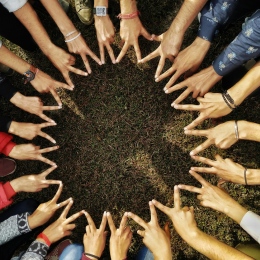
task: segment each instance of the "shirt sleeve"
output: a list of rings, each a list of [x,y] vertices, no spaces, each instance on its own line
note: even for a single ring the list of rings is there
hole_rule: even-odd
[[[259,243],[260,243],[260,216],[250,211],[248,211],[244,216],[241,221],[240,224],[241,227],[250,235]]]
[[[22,234],[24,234],[30,232],[31,230],[28,223],[28,219],[29,213],[23,213],[21,214],[20,214],[12,216],[4,221],[0,223],[0,245],[4,244],[14,238]]]
[[[27,0],[0,0],[0,3],[10,12],[14,12],[21,8],[22,7],[26,4]]]
[[[40,242],[36,240],[34,241],[33,241],[27,250],[23,255],[21,258],[21,260],[44,260],[47,255],[49,248],[45,243]]]
[[[0,183],[0,210],[12,204],[13,200],[11,198],[16,194],[9,182],[8,182],[4,184],[2,183]]]
[[[208,2],[203,8],[201,12],[200,24],[198,32],[198,37],[199,37],[205,40],[212,42],[216,34],[218,33],[220,28],[222,27],[228,22],[238,3],[238,1],[236,0],[213,0]]]
[[[11,141],[13,137],[10,135],[6,133],[2,132],[0,132],[0,152],[6,155],[7,157],[11,151],[16,144],[15,143]]]
[[[241,65],[245,62],[251,59],[257,58],[260,54],[260,10],[257,10],[243,25],[242,31],[240,33],[229,45],[214,61],[213,64],[214,71],[221,76],[225,76],[226,75],[236,68]]]

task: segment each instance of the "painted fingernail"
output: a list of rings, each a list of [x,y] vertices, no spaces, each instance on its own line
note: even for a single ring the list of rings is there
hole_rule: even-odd
[[[157,78],[155,78],[155,82],[158,82],[160,80]]]
[[[106,212],[106,215],[109,216],[110,216],[110,212]]]
[[[56,144],[56,141],[54,140],[52,140],[52,143]]]

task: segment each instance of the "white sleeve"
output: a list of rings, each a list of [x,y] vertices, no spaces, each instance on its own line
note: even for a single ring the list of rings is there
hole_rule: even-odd
[[[0,39],[0,49],[2,46],[2,41]]]
[[[241,227],[249,234],[259,243],[260,243],[260,216],[250,211],[248,211],[244,216],[241,221],[240,224]]]
[[[27,0],[0,0],[0,3],[10,12],[14,12],[16,11],[26,4]]]

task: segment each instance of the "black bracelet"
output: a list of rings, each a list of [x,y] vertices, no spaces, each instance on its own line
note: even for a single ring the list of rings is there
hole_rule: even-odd
[[[236,109],[232,107],[228,101],[223,91],[222,95],[223,99],[228,107],[232,110]]]
[[[99,260],[101,258],[99,257],[89,253],[84,253],[85,256],[89,256],[95,258]]]
[[[225,96],[230,103],[236,108],[238,106],[236,106],[234,101],[232,97],[231,97],[227,91],[226,89],[224,92],[224,94]]]
[[[245,185],[248,185],[246,176],[247,170],[247,168],[245,168],[244,171],[244,175]]]

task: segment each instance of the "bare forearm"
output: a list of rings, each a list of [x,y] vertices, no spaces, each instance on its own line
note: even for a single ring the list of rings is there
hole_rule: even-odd
[[[103,6],[108,7],[108,0],[94,0],[94,7],[99,6]]]
[[[233,248],[219,241],[213,237],[206,234],[199,230],[196,233],[195,237],[193,236],[187,239],[186,240],[187,243],[195,249],[210,259],[215,260],[224,260],[228,259],[237,260],[247,260],[252,259],[252,258]]]
[[[137,11],[136,0],[120,0],[120,5],[121,13],[124,14],[132,13],[136,11]]]
[[[239,139],[255,141],[260,142],[260,124],[255,123],[246,121],[239,121],[237,122],[239,137]]]
[[[181,33],[184,35],[185,32],[190,25],[203,7],[207,1],[208,0],[185,0],[178,13],[171,25],[169,30],[173,33]]]
[[[246,98],[248,96],[255,90],[260,86],[260,62],[257,62],[251,70],[238,82],[232,87],[227,91],[234,100],[236,105],[240,105]]]
[[[51,41],[46,31],[40,21],[36,13],[28,2],[23,6],[23,7],[14,12],[15,15],[20,21],[27,29],[30,33],[35,41],[38,45],[40,49],[44,52],[44,54],[48,56],[49,50],[54,46]]]
[[[55,22],[59,28],[61,32],[64,36],[73,31],[77,29],[75,27],[74,25],[68,17],[57,0],[41,0],[41,2],[48,12]]]

